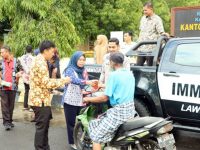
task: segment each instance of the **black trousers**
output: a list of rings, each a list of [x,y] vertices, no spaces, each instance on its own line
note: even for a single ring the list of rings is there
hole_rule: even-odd
[[[79,113],[82,107],[80,106],[75,106],[64,103],[64,109],[66,122],[67,126],[68,140],[69,144],[74,144],[74,141],[73,134],[76,118],[76,117]]]
[[[152,66],[153,64],[153,58],[155,57],[151,56],[138,56],[137,59],[137,63],[135,63],[139,66],[143,66],[146,60],[147,63],[147,66]]]
[[[34,142],[35,150],[50,150],[50,147],[48,141],[48,132],[50,120],[52,119],[52,115],[51,108],[50,106],[43,107],[39,107],[34,106],[30,107],[32,108],[35,114],[35,118],[36,122],[35,125],[36,129]]]
[[[14,106],[15,102],[16,91],[10,90],[0,90],[1,102],[1,108],[2,112],[3,122],[4,126],[6,124],[12,123]]]
[[[30,87],[29,84],[24,83],[25,90],[24,97],[24,108],[28,108],[28,99]]]

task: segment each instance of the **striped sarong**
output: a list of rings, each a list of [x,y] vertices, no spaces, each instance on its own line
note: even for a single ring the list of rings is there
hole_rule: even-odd
[[[136,112],[135,109],[134,103],[133,101],[131,102],[117,105],[112,108],[108,109],[105,114],[99,118],[91,121],[89,123],[89,135],[93,142],[98,143],[106,143],[110,141],[111,141],[120,125],[121,125],[127,121],[128,120],[134,117]]]

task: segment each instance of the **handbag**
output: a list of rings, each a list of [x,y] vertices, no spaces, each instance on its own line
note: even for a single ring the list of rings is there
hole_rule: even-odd
[[[83,96],[82,91],[79,85],[74,84],[70,83],[69,85],[68,83],[68,86],[64,96],[64,102],[71,105],[78,106],[83,106]]]

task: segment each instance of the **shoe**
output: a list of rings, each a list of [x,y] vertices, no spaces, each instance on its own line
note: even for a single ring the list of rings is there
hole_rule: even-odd
[[[29,108],[24,108],[21,110],[26,111],[24,110],[29,110]]]
[[[14,128],[15,125],[12,123],[10,123],[11,128]]]
[[[37,122],[35,121],[37,120],[33,119],[29,122]]]
[[[8,124],[5,124],[4,126],[6,131],[9,131],[11,128],[12,127]]]
[[[33,109],[31,108],[30,107],[29,112],[33,112]]]
[[[70,144],[70,147],[75,150],[77,150],[77,148],[75,144]]]

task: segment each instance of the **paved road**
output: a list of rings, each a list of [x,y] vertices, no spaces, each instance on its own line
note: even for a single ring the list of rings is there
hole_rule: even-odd
[[[4,131],[4,129],[2,125],[0,125],[0,150],[34,150],[33,145],[35,128],[33,123],[27,123],[15,122],[16,127],[11,131]],[[177,149],[180,150],[200,150],[200,134],[198,133],[194,133],[182,131],[180,131],[175,134]],[[66,133],[66,129],[62,127],[58,127],[52,126],[54,127],[50,127],[49,135],[49,139],[51,150],[70,150],[69,146],[68,148]],[[2,120],[0,120],[0,124],[2,124]]]
[[[180,150],[200,150],[200,133],[196,133],[187,131],[176,131],[174,134],[176,142],[177,149]]]
[[[23,108],[21,103],[16,103],[14,113],[14,121],[15,127],[13,130],[9,131],[5,131],[3,125],[2,126],[2,121],[1,108],[0,111],[0,150],[34,150],[34,139],[35,127],[34,123],[30,122],[32,120],[33,112],[25,111],[21,110]],[[51,120],[50,128],[49,133],[49,141],[51,149],[52,150],[70,150],[67,140],[65,120],[64,116],[63,109],[53,109],[53,120]]]
[[[35,127],[33,123],[25,123],[15,122],[15,128],[11,131],[5,131],[2,125],[1,124],[0,127],[0,150],[34,150],[34,144],[33,146],[34,137]],[[69,150],[69,148],[67,145],[67,141],[66,132],[65,128],[59,127],[50,127],[49,134],[49,138],[50,146],[52,150]],[[2,119],[0,122],[2,124]]]
[[[22,106],[18,104],[17,103],[16,108],[14,114],[14,118],[15,128],[11,131],[5,131],[2,124],[1,113],[0,111],[0,150],[34,150],[34,146],[33,145],[35,128],[34,123],[30,123],[32,113],[25,111],[25,112],[21,110]],[[54,118],[51,122],[49,133],[49,139],[51,150],[70,150],[69,146],[68,145],[66,133],[66,128],[63,111],[62,109],[53,109],[53,114]],[[174,133],[176,141],[177,149],[180,150],[200,150],[200,133],[195,133],[184,131],[178,131]]]

